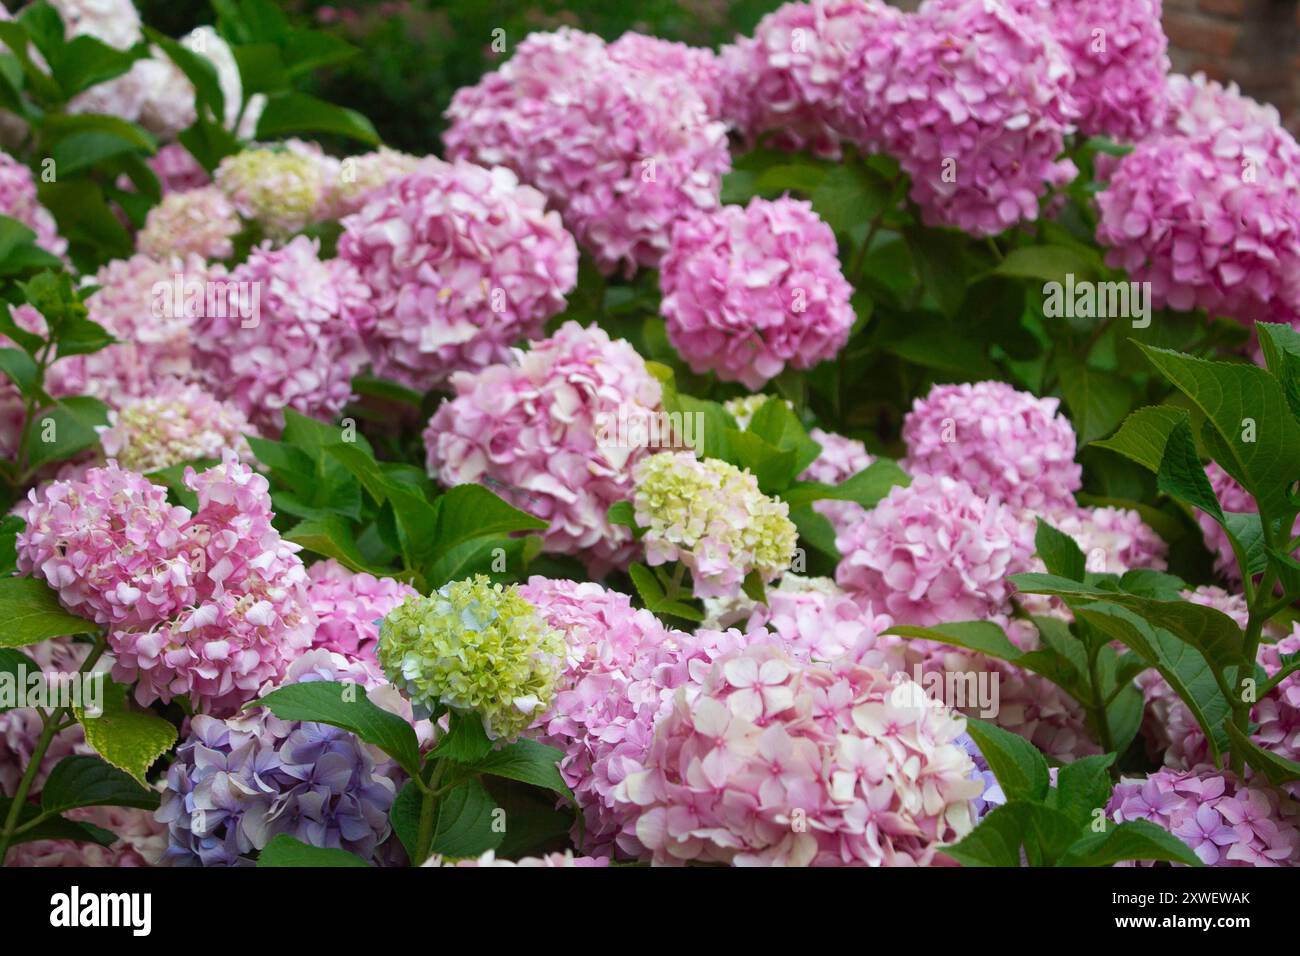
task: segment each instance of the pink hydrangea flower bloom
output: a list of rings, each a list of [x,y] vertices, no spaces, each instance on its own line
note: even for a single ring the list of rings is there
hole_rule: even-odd
[[[464,859],[453,862],[444,862],[441,856],[435,855],[421,866],[472,867],[570,868],[601,867],[609,867],[609,859],[580,856],[575,857],[572,851],[553,852],[540,857],[523,857],[515,861],[496,858],[495,851],[489,850],[476,858]]]
[[[155,155],[148,160],[149,166],[159,178],[164,195],[174,192],[203,187],[211,183],[211,177],[187,149],[179,144],[173,143],[162,146]]]
[[[105,467],[89,469],[81,480],[52,482],[40,492],[29,491],[26,526],[17,539],[18,570],[47,582],[56,591],[63,606],[102,625],[148,628],[170,617],[194,598],[190,567],[181,552],[190,515],[186,509],[168,504],[166,490],[110,461]]]
[[[382,146],[377,150],[342,160],[338,165],[336,182],[326,181],[325,186],[332,217],[341,219],[346,216],[360,211],[376,193],[393,182],[415,172],[423,165],[441,165],[438,161],[428,158],[424,159]]]
[[[320,261],[317,241],[301,235],[277,250],[267,243],[252,251],[246,261],[230,272],[222,308],[206,309],[194,322],[194,360],[209,391],[239,407],[258,428],[272,433],[282,427],[284,407],[304,414],[333,419],[351,397],[351,382],[368,360],[357,328],[370,310],[369,291],[353,267],[343,260]]]
[[[709,118],[723,118],[722,103],[723,67],[717,55],[710,49],[665,40],[630,30],[608,46],[606,51],[611,59],[640,73],[672,75],[695,91],[704,100]]]
[[[242,411],[229,403],[219,401],[199,386],[170,379],[161,383],[157,393],[148,397],[128,399],[117,409],[110,408],[108,425],[97,427],[104,454],[130,471],[148,473],[185,462],[205,458],[220,459],[227,449],[246,459],[252,456],[244,435],[256,433]]]
[[[450,125],[444,136],[448,157],[513,168],[523,181],[541,190],[557,207],[580,244],[591,252],[602,271],[611,272],[621,265],[629,275],[641,266],[656,267],[668,246],[672,223],[695,210],[711,210],[719,205],[721,177],[730,167],[725,125],[709,116],[709,107],[689,79],[677,70],[665,70],[628,50],[612,55],[599,37],[565,27],[552,33],[535,33],[526,38],[502,67],[456,93],[447,112]]]
[[[1208,769],[1186,772],[1163,769],[1143,779],[1123,779],[1114,789],[1107,810],[1116,821],[1147,820],[1169,831],[1186,843],[1207,866],[1294,866],[1300,864],[1300,806],[1274,789],[1238,780],[1231,774]]]
[[[21,222],[36,233],[36,244],[54,255],[63,256],[67,250],[67,241],[60,236],[53,216],[38,201],[35,182],[30,169],[6,153],[0,151],[0,213]]]
[[[1046,24],[1066,54],[1075,76],[1068,90],[1079,112],[1077,126],[1082,134],[1107,136],[1123,142],[1137,142],[1161,125],[1166,112],[1166,75],[1170,68],[1167,39],[1161,21],[1162,0],[1013,0],[1012,6]]]
[[[876,612],[870,602],[860,602],[827,581],[827,588],[809,587],[798,590],[788,589],[783,585],[768,591],[766,604],[756,604],[745,625],[746,631],[760,631],[774,635],[792,657],[802,661],[829,662],[844,659],[890,673],[903,669],[906,663],[898,641],[880,636],[895,623],[891,615]]]
[[[986,382],[934,386],[925,398],[918,398],[904,420],[903,435],[909,454],[903,465],[910,473],[944,476],[965,481],[981,496],[996,498],[1018,510],[1025,509],[1042,512],[1076,509],[1073,495],[1082,485],[1082,467],[1075,461],[1076,437],[1070,422],[1060,412],[1057,398],[1038,398],[1002,382]]]
[[[644,770],[628,776],[618,788],[618,797],[641,808],[635,831],[659,865],[693,861],[753,865],[923,865],[934,861],[939,844],[958,840],[974,826],[973,800],[983,795],[984,782],[973,778],[976,768],[961,742],[965,722],[945,708],[917,700],[907,681],[895,682],[879,671],[850,664],[800,665],[772,644],[759,644],[722,658],[673,695],[671,709],[660,718]]]
[[[661,267],[660,284],[664,294],[661,307],[670,341],[697,374],[714,370],[723,381],[737,381],[757,390],[788,366],[804,370],[835,356],[847,341],[856,316],[850,304],[852,289],[841,273],[834,233],[813,211],[809,202],[787,199],[772,201],[755,198],[743,209],[733,206],[678,221]]]
[[[547,551],[579,555],[591,565],[593,573],[628,562],[637,549],[630,529],[607,521],[608,506],[632,495],[632,467],[647,454],[645,443],[622,442],[617,428],[620,417],[632,424],[659,413],[662,388],[630,345],[611,338],[595,325],[585,329],[570,321],[551,338],[534,343],[528,351],[515,352],[509,363],[490,366],[477,373],[462,372],[451,376],[456,398],[443,404],[430,420],[425,436],[429,472],[447,486],[479,481],[517,506],[551,523],[543,537]]]
[[[222,192],[214,187],[202,187],[187,191],[167,193],[158,205],[149,210],[144,226],[136,237],[138,251],[160,261],[174,255],[183,256],[196,255],[204,259],[227,259],[233,255],[233,238],[243,227],[236,210]]]
[[[983,619],[1008,611],[1011,586],[1006,576],[1027,570],[1034,550],[1032,530],[1006,504],[979,496],[964,481],[920,474],[908,487],[896,487],[857,523],[837,535],[836,544],[843,557],[837,569],[836,582],[902,623],[924,626],[943,622]]]
[[[1300,317],[1300,208],[1293,174],[1283,177],[1271,172],[1269,154],[1236,128],[1227,126],[1211,136],[1152,136],[1117,162],[1109,173],[1109,186],[1097,196],[1097,241],[1107,248],[1106,264],[1126,271],[1133,280],[1151,283],[1152,305],[1186,311],[1201,308],[1212,316],[1228,316],[1244,322],[1293,320]]]
[[[374,662],[379,630],[378,623],[390,610],[418,592],[408,585],[387,577],[378,578],[365,572],[352,573],[334,559],[313,563],[308,569],[307,595],[318,622],[313,645],[366,661]]]
[[[444,382],[455,371],[475,371],[508,358],[510,348],[521,340],[541,337],[545,321],[562,310],[577,278],[577,247],[555,213],[545,211],[545,198],[502,166],[489,169],[465,162],[429,165],[381,190],[359,213],[346,218],[339,244],[339,257],[354,266],[371,293],[375,316],[366,326],[366,340],[376,372],[422,391]]]
[[[876,0],[816,0],[785,4],[761,18],[752,37],[741,37],[720,53],[722,115],[751,145],[764,137],[778,147],[796,151],[805,149],[832,160],[840,155],[839,135],[847,132],[860,141],[868,139],[862,116],[843,110],[844,89],[864,80],[878,67],[881,47],[889,44],[905,18],[900,11]]]
[[[844,93],[844,109],[866,127],[869,139],[878,140],[912,178],[911,194],[929,225],[956,227],[974,236],[993,236],[1020,222],[1037,220],[1040,200],[1051,186],[1065,185],[1078,173],[1071,161],[1059,159],[1077,110],[1068,92],[1074,77],[1068,59],[1046,25],[1003,4],[984,0],[927,0],[917,14],[906,17],[891,41],[874,53],[868,70],[854,69]]]

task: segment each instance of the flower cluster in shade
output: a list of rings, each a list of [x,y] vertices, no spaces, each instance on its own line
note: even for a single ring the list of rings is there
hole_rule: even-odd
[[[841,137],[866,141],[867,124],[844,105],[845,92],[855,74],[878,70],[905,18],[896,8],[874,0],[814,0],[784,4],[760,20],[752,36],[739,38],[720,52],[722,117],[752,145],[761,140],[779,148],[810,151],[821,157],[839,158]]]
[[[306,574],[295,545],[283,540],[274,527],[267,481],[227,452],[223,463],[199,474],[187,468],[184,483],[197,496],[197,511],[167,504],[166,490],[110,461],[106,467],[89,469],[81,479],[51,482],[39,493],[30,491],[25,527],[17,541],[19,570],[49,582],[66,608],[108,626],[108,641],[115,658],[114,680],[135,684],[136,699],[143,703],[186,695],[197,712],[230,713],[255,695],[262,683],[278,678],[312,641],[315,623],[305,592]]]
[[[376,655],[389,680],[409,698],[419,713],[440,713],[446,710],[479,716],[490,738],[514,738],[550,705],[564,661],[564,640],[560,632],[548,626],[515,585],[502,586],[481,575],[444,585],[428,597],[410,597],[384,616]]]
[[[715,371],[721,380],[740,382],[756,390],[787,368],[806,369],[835,356],[846,344],[856,316],[850,304],[852,290],[841,271],[834,234],[807,202],[787,198],[771,201],[755,197],[744,209],[731,205],[678,220],[661,267],[662,309],[670,341],[696,373]]]
[[[691,570],[694,593],[700,597],[728,597],[740,592],[744,579],[753,571],[763,582],[771,582],[791,565],[798,535],[785,502],[763,495],[753,475],[719,459],[698,459],[690,452],[666,452],[642,458],[632,471],[636,489],[632,498],[636,523],[644,530],[642,538],[647,563],[653,567],[677,560]]]
[[[1300,866],[1300,806],[1273,788],[1242,781],[1230,773],[1211,769],[1182,771],[1165,768],[1143,779],[1123,779],[1114,789],[1107,810],[1115,821],[1146,820],[1170,832],[1185,844],[1208,866],[1245,867]]]
[[[934,386],[925,397],[916,399],[902,426],[908,454],[903,466],[911,473],[941,476],[963,481],[982,497],[995,498],[1017,510],[1030,509],[1042,513],[1074,509],[1074,494],[1082,485],[1082,467],[1075,461],[1076,437],[1070,422],[1060,413],[1058,398],[1039,398],[1001,381]]]
[[[552,33],[533,33],[516,47],[510,59],[473,86],[456,91],[448,111],[449,127],[444,135],[447,155],[487,165],[506,165],[555,203],[570,230],[603,270],[655,267],[667,249],[672,224],[691,211],[718,207],[722,176],[730,167],[725,125],[714,118],[688,72],[662,69],[662,61],[624,43],[621,54],[594,35],[565,27]]]
[[[121,467],[133,472],[148,473],[198,459],[221,459],[228,449],[246,460],[250,454],[245,435],[255,433],[243,412],[229,403],[219,401],[199,386],[171,379],[162,382],[158,391],[150,396],[126,400],[118,409],[109,409],[108,424],[98,430],[105,457],[116,460]]]
[[[243,866],[274,837],[283,833],[311,846],[341,849],[370,861],[392,833],[388,816],[397,790],[387,758],[380,759],[352,733],[326,724],[282,720],[263,707],[225,720],[199,714],[191,719],[189,736],[182,742],[168,771],[157,819],[168,826],[168,845],[163,861],[169,865]],[[356,684],[354,693],[362,694],[379,679],[372,671],[340,655],[317,649],[301,657],[286,674],[284,684],[322,680]]]
[[[740,865],[922,865],[934,862],[940,844],[959,840],[975,825],[974,801],[986,791],[963,741],[964,721],[946,709],[897,692],[908,685],[876,670],[847,663],[801,665],[771,643],[759,643],[715,661],[695,682],[675,690],[670,709],[658,722],[644,770],[630,775],[618,787],[618,797],[640,808],[635,832],[656,863],[719,862]]]
[[[884,148],[912,178],[911,194],[928,225],[956,227],[973,236],[994,236],[1019,222],[1036,220],[1047,188],[1071,182],[1078,172],[1071,160],[1060,158],[1077,113],[1070,92],[1075,71],[1046,23],[1002,3],[983,0],[927,0],[918,12],[905,18],[888,42],[865,44],[858,63],[845,71],[842,108],[858,126],[864,149]]]
[[[861,520],[838,533],[835,543],[842,556],[836,571],[836,582],[905,624],[923,625],[988,618],[1008,612],[1011,589],[1008,575],[1027,570],[1034,550],[1032,526],[996,498],[985,498],[959,479],[921,474],[907,486],[897,486]]]
[[[545,196],[533,188],[520,185],[514,173],[502,166],[489,169],[464,161],[453,163],[432,162],[384,187],[358,212],[344,220],[338,256],[352,265],[371,291],[374,314],[364,329],[376,372],[422,391],[446,381],[454,371],[477,371],[508,358],[510,348],[521,340],[541,337],[546,320],[561,311],[577,279],[577,247],[555,212],[547,212]]]
[[[1253,131],[1226,125],[1216,132],[1192,136],[1160,134],[1144,141],[1109,169],[1109,186],[1095,198],[1099,214],[1096,238],[1107,250],[1106,264],[1124,270],[1132,280],[1151,283],[1152,305],[1186,311],[1201,309],[1213,316],[1229,316],[1244,322],[1300,319],[1300,190],[1296,186],[1295,162],[1300,161],[1300,149],[1292,139],[1284,155],[1273,155]]]
[[[620,444],[616,439],[618,420],[645,421],[660,410],[663,389],[636,351],[623,340],[613,340],[595,324],[585,329],[569,321],[550,338],[532,343],[527,351],[514,352],[509,362],[488,367],[477,373],[460,372],[450,379],[456,395],[433,415],[424,436],[430,474],[447,486],[477,481],[520,508],[550,523],[544,534],[545,551],[579,555],[598,573],[609,567],[625,565],[637,550],[631,529],[608,522],[608,507],[632,494],[632,467],[647,454],[645,446]]]
[[[71,840],[37,840],[18,844],[5,861],[7,866],[26,867],[130,868],[151,867],[159,863],[167,847],[166,828],[156,820],[151,811],[115,806],[76,807],[61,814],[65,819],[102,828],[112,833],[117,838],[110,846]]]
[[[220,189],[210,185],[185,191],[169,193],[147,213],[144,226],[136,236],[137,250],[152,258],[161,260],[171,256],[197,256],[205,259],[228,260],[234,253],[234,239],[244,226],[234,206]]]
[[[258,428],[272,433],[282,427],[285,407],[306,415],[333,419],[351,397],[351,381],[368,362],[359,329],[370,315],[370,291],[350,264],[339,259],[320,260],[318,241],[301,235],[279,249],[266,242],[252,251],[246,261],[231,271],[222,290],[221,308],[204,309],[193,326],[194,361],[202,381],[213,394],[237,406]]]
[[[320,164],[311,157],[291,149],[263,148],[248,148],[223,159],[215,170],[214,181],[240,215],[261,225],[273,237],[283,237],[298,231],[317,219],[326,201],[327,187]]]
[[[379,638],[379,622],[391,611],[409,597],[419,596],[411,586],[387,577],[379,577],[363,572],[352,573],[334,559],[313,563],[308,569],[307,595],[318,622],[313,645],[354,658],[369,661],[376,661],[375,649]]]
[[[61,256],[67,251],[67,241],[60,236],[53,216],[38,200],[35,182],[30,170],[7,153],[0,152],[0,213],[18,221],[32,230],[36,235],[36,243],[48,252]]]

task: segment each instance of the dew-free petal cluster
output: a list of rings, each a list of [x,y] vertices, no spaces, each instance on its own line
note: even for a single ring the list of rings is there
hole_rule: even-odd
[[[1187,771],[1163,769],[1143,779],[1123,779],[1114,789],[1107,810],[1115,821],[1146,820],[1165,829],[1189,846],[1201,861],[1208,866],[1294,866],[1300,864],[1300,806],[1274,789],[1241,780],[1229,773],[1211,770]]]
[[[297,231],[316,219],[326,195],[326,185],[319,165],[310,158],[290,149],[251,148],[224,158],[217,167],[214,175],[215,183],[244,218],[258,222],[271,236],[284,237]]]
[[[149,210],[143,227],[136,237],[138,251],[159,260],[172,256],[195,255],[205,259],[228,259],[234,252],[233,238],[244,228],[238,214],[223,192],[215,187],[207,186],[181,192],[172,192],[164,196],[160,203]]]
[[[58,867],[133,868],[154,866],[159,862],[167,846],[166,828],[155,819],[151,811],[117,806],[76,807],[63,813],[63,818],[109,830],[117,839],[109,846],[105,847],[95,843],[66,840],[37,840],[18,844],[6,858],[6,866],[29,867]]]
[[[744,209],[731,205],[680,220],[673,229],[671,243],[661,265],[662,310],[670,341],[697,374],[714,370],[723,381],[738,381],[756,390],[788,367],[806,369],[835,356],[847,341],[856,316],[849,302],[852,290],[841,271],[834,234],[807,202],[787,198],[771,201],[755,197]]]
[[[577,247],[556,213],[547,211],[545,197],[535,189],[521,185],[513,172],[503,167],[486,168],[464,161],[423,166],[416,173],[397,179],[355,214],[345,219],[339,257],[352,265],[370,290],[375,314],[366,327],[366,341],[377,372],[423,391],[446,380],[456,370],[476,371],[509,358],[509,349],[521,340],[541,337],[545,321],[562,310],[577,278]]]
[[[867,131],[868,147],[879,141],[912,178],[911,194],[928,225],[956,227],[973,236],[991,236],[1039,216],[1039,203],[1049,188],[1070,182],[1078,172],[1071,161],[1060,158],[1076,112],[1069,90],[1074,76],[1069,60],[1046,24],[1003,3],[984,0],[927,0],[872,57],[869,68],[849,71],[842,107]]]
[[[246,459],[251,455],[245,436],[256,433],[242,411],[230,403],[219,401],[201,387],[172,379],[164,382],[154,395],[126,400],[119,408],[108,410],[108,425],[99,427],[100,441],[105,455],[130,471],[148,473],[197,459],[221,459],[227,449]]]
[[[578,555],[598,574],[610,566],[626,565],[637,549],[630,529],[608,522],[608,506],[631,496],[633,466],[647,454],[646,442],[622,441],[619,422],[643,429],[661,413],[662,387],[633,348],[594,325],[586,329],[569,321],[552,336],[512,355],[509,362],[451,376],[455,398],[439,407],[424,434],[429,473],[448,486],[478,481],[519,508],[549,522],[543,538],[546,551]]]
[[[785,502],[762,494],[753,475],[719,459],[698,459],[690,452],[665,452],[642,459],[634,468],[635,492],[633,498],[636,524],[645,530],[642,540],[649,566],[680,561],[692,571],[694,593],[700,597],[726,597],[738,594],[746,576],[755,571],[764,582],[772,581],[791,565],[798,535]]]
[[[415,588],[391,578],[350,571],[332,559],[313,563],[308,569],[307,595],[318,622],[313,645],[359,659],[373,661],[379,636],[379,622],[392,610],[408,598],[419,595]]]
[[[657,266],[668,245],[672,223],[693,211],[715,209],[719,203],[721,177],[730,167],[725,125],[710,115],[709,106],[686,75],[626,50],[614,56],[599,37],[566,27],[551,33],[533,33],[517,46],[509,60],[474,85],[457,91],[446,114],[451,123],[443,138],[449,157],[509,167],[557,206],[570,230],[605,272]]]
[[[318,241],[301,235],[279,249],[267,242],[252,251],[246,261],[232,270],[225,281],[210,284],[216,307],[204,308],[194,323],[194,360],[204,384],[213,394],[237,406],[260,429],[274,432],[282,426],[285,407],[306,415],[333,419],[352,396],[351,382],[368,360],[358,329],[370,314],[370,292],[350,263],[337,259],[321,261]]]
[[[897,486],[860,521],[837,535],[836,546],[843,556],[835,576],[841,587],[868,600],[902,624],[929,625],[950,621],[984,619],[1007,610],[1012,587],[1006,576],[1027,570],[1033,550],[1033,530],[1002,502],[980,496],[965,482],[945,476],[918,475],[909,486]]]
[[[495,585],[483,575],[445,585],[427,597],[413,596],[388,613],[381,624],[377,655],[386,675],[418,708],[430,713],[445,709],[479,716],[490,738],[514,738],[550,705],[564,663],[564,637],[544,621],[515,585]]]
[[[1073,494],[1082,486],[1081,466],[1075,461],[1076,437],[1056,398],[1039,398],[1003,382],[987,381],[934,386],[925,398],[917,398],[904,420],[903,437],[909,451],[903,467],[911,473],[947,477],[964,481],[981,496],[998,499],[1016,509],[1030,509],[1041,512],[1075,509]]]
[[[771,644],[760,644],[717,660],[696,682],[675,691],[671,710],[660,719],[645,770],[628,777],[618,789],[621,797],[641,808],[635,831],[659,865],[693,861],[753,865],[915,865],[933,862],[939,844],[959,840],[975,825],[973,802],[986,788],[961,740],[966,723],[945,708],[920,701],[883,672],[850,664],[801,665]]]

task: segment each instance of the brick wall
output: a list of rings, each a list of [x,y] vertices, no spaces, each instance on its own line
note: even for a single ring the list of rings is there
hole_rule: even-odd
[[[1294,131],[1300,132],[1300,0],[1163,0],[1164,26],[1170,41],[1170,56],[1174,71],[1189,74],[1200,71],[1221,82],[1236,81],[1247,94],[1277,106]],[[920,0],[890,0],[904,9],[915,9]]]

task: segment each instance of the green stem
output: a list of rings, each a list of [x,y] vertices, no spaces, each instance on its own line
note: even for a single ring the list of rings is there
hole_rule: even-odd
[[[437,787],[445,770],[446,761],[437,759],[432,762],[427,780],[420,782],[423,792],[416,849],[416,859],[411,861],[413,865],[419,866],[430,857],[438,799],[441,792]]]
[[[0,836],[0,866],[3,861],[16,835],[35,820],[20,828],[18,824],[32,786],[43,762],[44,757],[55,736],[64,728],[63,724],[70,711],[69,707],[61,707],[48,712],[39,710],[43,726],[23,775],[19,782],[8,810]],[[98,636],[94,647],[79,669],[79,673],[89,673],[106,649],[105,638]]]
[[[1098,669],[1098,648],[1089,649],[1088,660],[1089,677],[1093,703],[1092,708],[1094,719],[1104,753],[1114,752],[1113,736],[1106,711],[1106,703],[1101,700],[1101,688]],[[1112,775],[1118,776],[1118,770],[1112,765]]]

